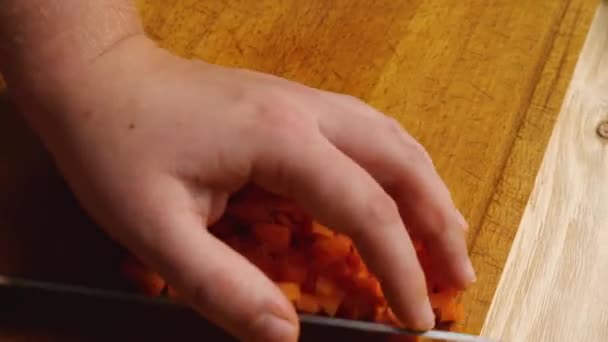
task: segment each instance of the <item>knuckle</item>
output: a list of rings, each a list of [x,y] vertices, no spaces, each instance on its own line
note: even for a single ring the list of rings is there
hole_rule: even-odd
[[[264,103],[259,106],[256,111],[256,119],[258,123],[263,125],[271,129],[275,129],[279,127],[289,127],[297,123],[296,113],[295,113],[290,109],[288,107],[276,102],[272,103]]]
[[[427,213],[423,218],[422,216],[416,224],[422,228],[419,233],[424,237],[428,239],[436,239],[447,234],[449,234],[452,229],[459,228],[458,226],[453,224],[453,220],[442,210],[434,204],[427,201],[420,201],[418,210],[416,211]]]
[[[369,229],[369,227],[383,227],[395,224],[399,217],[397,207],[395,203],[387,194],[381,193],[369,195],[363,207],[365,208],[361,222],[363,229]]]
[[[275,143],[291,145],[292,143],[296,143],[301,140],[310,133],[310,119],[305,116],[298,113],[286,106],[277,105],[275,106],[262,106],[257,110],[255,124],[259,132],[263,137],[271,139]]]
[[[391,132],[396,135],[402,136],[404,133],[403,127],[402,127],[400,122],[394,118],[389,116],[383,116],[383,122],[386,128]]]
[[[362,99],[356,96],[348,94],[337,94],[337,95],[341,100],[354,106],[359,108],[364,109],[363,112],[370,113],[376,111],[371,107]]]
[[[407,144],[408,150],[408,154],[411,160],[417,163],[419,162],[426,163],[432,163],[430,155],[426,149],[421,143],[417,141],[412,138]]]

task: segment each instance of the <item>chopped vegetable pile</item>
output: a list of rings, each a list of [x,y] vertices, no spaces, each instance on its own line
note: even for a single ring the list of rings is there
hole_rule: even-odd
[[[232,198],[223,217],[209,229],[212,233],[248,259],[272,279],[300,312],[384,323],[397,326],[401,325],[389,308],[378,279],[369,271],[350,238],[335,232],[315,221],[293,203],[254,187],[247,187]],[[427,278],[432,306],[436,314],[437,327],[449,331],[453,323],[462,320],[464,315],[462,304],[458,300],[460,292],[452,290],[438,290],[442,287]],[[147,269],[132,256],[123,263],[123,272],[143,293],[153,296],[167,295],[174,297],[174,291],[155,273]],[[422,243],[416,241],[415,246],[424,269],[428,271],[426,251]]]

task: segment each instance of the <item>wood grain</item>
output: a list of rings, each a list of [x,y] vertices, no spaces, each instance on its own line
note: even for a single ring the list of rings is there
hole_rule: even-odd
[[[606,284],[608,269],[608,213],[605,208],[608,201],[608,140],[596,134],[597,127],[608,119],[608,3],[604,2],[597,13],[565,99],[520,226],[483,330],[482,334],[508,341],[608,341],[608,295]]]
[[[161,45],[179,55],[229,66],[249,68],[275,74],[316,87],[358,96],[402,123],[404,127],[425,145],[470,225],[469,245],[478,274],[478,282],[466,295],[467,318],[461,329],[470,332],[478,332],[482,326],[516,231],[572,71],[597,3],[593,0],[497,0],[493,1],[411,0],[353,0],[349,1],[247,0],[137,0],[148,35]],[[98,234],[78,209],[40,146],[19,121],[4,111],[0,116],[0,188],[9,190],[0,193],[0,238],[0,255],[7,254],[10,258],[0,258],[0,272],[20,273],[58,280],[74,280],[86,267],[77,264],[79,260],[96,260],[92,248],[84,248],[95,239],[74,232],[80,229]],[[76,237],[56,243],[49,243],[53,230],[68,232]],[[111,274],[111,265],[97,268],[89,283]],[[74,241],[72,250],[67,246]]]
[[[525,106],[519,127],[512,132],[515,136],[486,209],[470,246],[472,258],[479,272],[477,283],[467,291],[464,299],[467,306],[467,317],[463,326],[469,332],[478,332],[481,328],[497,284],[530,193],[543,155],[566,89],[583,43],[592,17],[597,7],[594,1],[584,3],[571,3],[565,10],[559,26],[555,28],[553,40],[538,76],[538,80]]]

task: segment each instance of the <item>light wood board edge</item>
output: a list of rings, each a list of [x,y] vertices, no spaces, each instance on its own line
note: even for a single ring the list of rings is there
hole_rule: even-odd
[[[532,192],[524,213],[482,331],[482,335],[506,341],[608,341],[608,294],[606,280],[608,271],[608,142],[596,133],[597,126],[604,120],[608,120],[608,2],[602,2],[595,16],[551,137]]]
[[[562,16],[556,22],[553,36],[547,42],[545,59],[539,69],[534,87],[530,89],[530,101],[524,101],[525,107],[521,109],[522,113],[520,126],[513,134],[512,148],[505,161],[502,172],[498,177],[493,195],[483,216],[477,236],[472,237],[470,244],[471,258],[476,269],[480,269],[477,282],[466,292],[463,298],[467,314],[463,323],[457,326],[458,330],[476,334],[481,331],[501,275],[529,197],[559,111],[598,4],[595,0],[574,0],[565,3]]]

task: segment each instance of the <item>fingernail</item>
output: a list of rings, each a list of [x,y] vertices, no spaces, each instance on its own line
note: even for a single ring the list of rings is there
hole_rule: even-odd
[[[264,314],[256,320],[254,327],[254,332],[256,335],[256,340],[272,342],[277,341],[277,342],[288,341],[295,341],[297,330],[293,323],[271,314]]]
[[[468,231],[469,227],[469,226],[466,220],[460,211],[457,210],[456,212],[457,212],[458,221],[462,228],[466,231]]]
[[[432,310],[430,301],[427,296],[427,300],[426,302],[421,309],[420,312],[421,318],[420,316],[419,328],[424,329],[431,329],[434,327],[435,323],[435,316]]]
[[[476,276],[475,271],[470,259],[467,259],[467,261],[465,265],[465,271],[466,277],[469,283],[474,283],[476,280]]]

